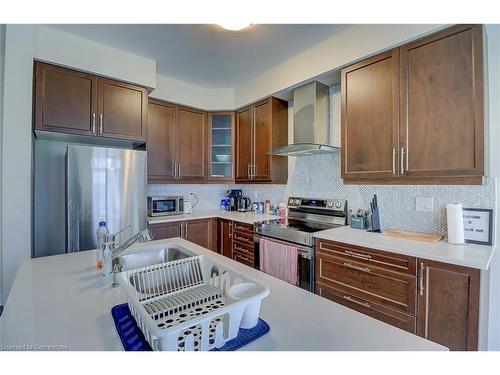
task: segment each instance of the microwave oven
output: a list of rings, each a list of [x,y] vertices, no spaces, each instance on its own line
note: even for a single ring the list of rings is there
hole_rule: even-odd
[[[184,198],[181,196],[148,196],[148,215],[152,217],[157,216],[178,215],[184,213]]]

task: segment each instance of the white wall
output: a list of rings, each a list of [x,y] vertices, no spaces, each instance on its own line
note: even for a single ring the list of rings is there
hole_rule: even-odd
[[[3,113],[4,73],[5,46],[5,25],[0,25],[0,177],[2,170],[2,141],[3,119]],[[4,304],[3,303],[2,274],[2,231],[1,214],[0,217],[0,305]],[[1,183],[0,185],[0,214],[2,211]]]
[[[34,56],[38,59],[63,65],[128,82],[139,84],[151,88],[156,88],[156,61],[127,52],[68,33],[46,26],[38,25],[35,30],[35,47]]]
[[[151,92],[150,96],[154,98],[207,110],[230,110],[235,108],[234,101],[234,89],[230,88],[207,88],[195,85],[166,76],[162,75],[157,75],[156,82],[156,89]]]
[[[235,88],[235,106],[239,107],[325,73],[365,57],[379,52],[435,30],[444,25],[353,25],[330,38],[310,48]]]
[[[486,25],[488,64],[488,99],[489,115],[486,119],[489,123],[489,169],[490,175],[498,179],[500,176],[500,149],[499,145],[500,135],[500,25]],[[500,350],[500,252],[498,248],[491,263],[490,274],[489,328],[488,339],[488,346],[490,350]],[[498,229],[500,221],[500,206],[499,202],[500,192],[500,187],[497,183],[497,190],[496,225],[495,236],[496,244],[500,245],[500,234]]]
[[[4,298],[8,295],[14,277],[21,262],[30,257],[31,249],[31,152],[32,140],[31,125],[32,103],[32,82],[34,39],[35,27],[23,25],[7,25],[6,30],[5,55],[3,135],[2,144],[2,244],[2,256],[3,262],[2,277]]]

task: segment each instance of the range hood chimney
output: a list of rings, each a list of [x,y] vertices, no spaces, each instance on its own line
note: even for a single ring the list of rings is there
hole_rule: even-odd
[[[293,123],[293,144],[278,148],[269,153],[273,155],[288,156],[302,156],[335,152],[339,148],[331,145],[329,139],[330,134],[329,129],[329,108],[328,87],[320,82],[314,81],[294,89],[293,95],[293,108],[294,112]]]

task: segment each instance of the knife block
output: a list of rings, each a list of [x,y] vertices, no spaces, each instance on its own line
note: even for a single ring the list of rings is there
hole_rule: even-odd
[[[379,209],[378,207],[374,209],[370,217],[371,229],[368,229],[369,232],[381,232],[380,219],[379,213]]]

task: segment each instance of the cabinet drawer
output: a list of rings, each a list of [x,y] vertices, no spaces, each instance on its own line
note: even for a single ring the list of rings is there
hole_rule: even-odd
[[[251,246],[253,248],[254,241],[253,237],[253,233],[242,232],[234,230],[233,231],[233,242],[237,242],[243,245]]]
[[[333,288],[319,282],[316,282],[316,293],[321,296],[335,302],[382,321],[409,332],[415,334],[416,330],[416,318],[413,316],[395,311],[377,303],[364,300],[341,289]]]
[[[317,240],[317,251],[333,255],[345,259],[354,260],[357,262],[370,266],[374,266],[400,273],[405,273],[411,275],[416,275],[416,258],[403,255],[376,250],[363,247],[345,244],[331,241]]]
[[[233,221],[233,230],[236,231],[244,233],[244,232],[249,233],[253,235],[254,229],[254,228],[253,224],[249,224],[236,221]]]
[[[236,251],[234,247],[233,248],[232,258],[238,262],[253,268],[254,266],[254,261],[253,254],[249,254],[246,252],[238,251],[237,249]]]
[[[334,288],[341,288],[347,291],[356,297],[382,305],[388,308],[415,315],[416,307],[416,277],[397,273],[369,265],[349,259],[341,258],[321,253],[316,256],[316,277],[317,281]]]
[[[233,250],[233,252],[238,252],[249,257],[253,258],[254,256],[254,251],[253,247],[247,245],[243,245],[239,243],[233,242],[232,248]]]

